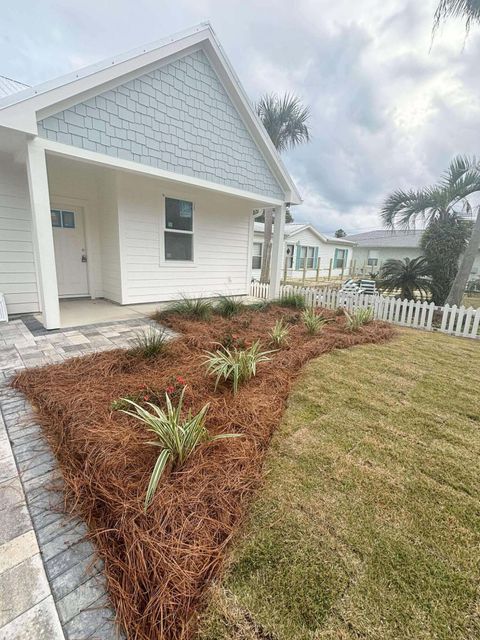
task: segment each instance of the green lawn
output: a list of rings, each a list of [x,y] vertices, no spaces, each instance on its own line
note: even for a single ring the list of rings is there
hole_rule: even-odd
[[[266,483],[253,508],[249,524],[237,544],[223,583],[214,587],[212,603],[204,619],[200,634],[201,640],[427,640],[480,639],[480,342],[405,330],[393,342],[380,346],[370,345],[334,352],[311,362],[292,394],[288,409],[274,439],[268,461]]]

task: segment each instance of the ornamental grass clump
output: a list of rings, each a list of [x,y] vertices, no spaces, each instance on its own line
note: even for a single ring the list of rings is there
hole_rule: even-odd
[[[172,302],[167,309],[167,313],[173,313],[190,319],[207,320],[210,318],[213,310],[212,301],[200,298],[195,299],[182,296],[180,300]]]
[[[260,351],[261,342],[258,340],[247,349],[227,348],[222,345],[214,352],[206,351],[207,359],[204,364],[207,365],[207,372],[216,376],[215,389],[217,389],[220,380],[231,381],[234,393],[237,393],[239,386],[251,378],[256,375],[256,368],[259,363],[269,361],[268,355],[274,351]]]
[[[152,358],[165,351],[166,349],[168,339],[168,335],[165,330],[156,328],[152,326],[146,330],[137,333],[133,341],[133,345],[131,350],[133,354],[147,359]]]
[[[270,338],[272,343],[279,347],[285,346],[288,342],[288,338],[290,331],[288,326],[284,323],[283,319],[278,319],[273,327],[269,333]]]
[[[216,305],[214,309],[216,313],[217,313],[223,317],[228,318],[238,314],[243,309],[243,304],[241,300],[237,298],[230,296],[220,296]]]
[[[363,326],[368,324],[373,321],[374,317],[373,309],[369,307],[365,308],[360,308],[351,313],[345,310],[346,321],[346,325],[347,330],[352,331],[357,331]]]
[[[309,308],[304,311],[302,315],[302,319],[305,326],[309,335],[315,335],[319,333],[323,328],[327,322],[326,318],[320,314],[316,313],[313,308]]]
[[[205,404],[199,412],[193,415],[190,410],[186,416],[182,416],[182,411],[185,388],[184,387],[179,398],[177,406],[173,406],[168,393],[165,394],[165,410],[150,402],[146,404],[151,408],[151,412],[128,398],[123,398],[124,402],[133,407],[134,411],[121,409],[121,412],[136,418],[147,426],[149,431],[153,432],[156,436],[157,440],[147,443],[161,448],[149,482],[144,503],[145,512],[152,501],[162,475],[169,464],[173,470],[181,467],[199,444],[227,438],[241,437],[241,434],[221,434],[214,436],[210,435],[205,425],[206,416],[210,403]]]
[[[295,309],[302,310],[306,308],[306,303],[304,298],[302,294],[290,291],[283,294],[281,296],[276,302],[281,306],[294,308]]]

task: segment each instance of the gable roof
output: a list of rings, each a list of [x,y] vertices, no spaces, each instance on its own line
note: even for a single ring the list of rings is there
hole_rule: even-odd
[[[345,239],[353,241],[359,246],[385,248],[389,247],[408,248],[416,248],[420,246],[420,241],[424,231],[423,229],[397,230],[391,230],[381,229],[362,233],[348,235]]]
[[[1,99],[29,88],[29,85],[20,82],[12,79],[5,76],[0,75],[0,99]]]
[[[302,203],[300,195],[262,123],[256,114],[237,76],[225,54],[210,24],[206,22],[167,38],[116,57],[111,58],[48,82],[7,95],[0,99],[0,126],[18,130],[34,135],[38,134],[37,121],[63,110],[102,91],[114,87],[151,69],[161,63],[166,64],[192,51],[202,48],[223,85],[243,121],[285,194],[285,200],[294,204]]]
[[[317,230],[313,225],[300,223],[286,223],[284,237],[288,239],[305,230],[308,230],[316,236],[323,242],[329,244],[338,244],[343,245],[352,246],[356,243],[345,238],[338,238],[326,235]],[[264,223],[254,221],[254,232],[264,234]]]

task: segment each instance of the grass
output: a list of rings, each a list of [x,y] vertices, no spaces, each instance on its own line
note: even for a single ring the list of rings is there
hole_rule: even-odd
[[[179,300],[172,302],[167,309],[165,313],[174,313],[180,316],[187,318],[201,320],[209,320],[213,310],[212,300],[200,298],[190,298],[183,296]]]
[[[296,293],[292,291],[288,291],[279,298],[272,302],[284,307],[289,307],[298,310],[302,310],[306,308],[306,303],[304,298],[302,294]]]
[[[333,352],[310,363],[290,397],[288,409],[274,439],[267,463],[267,484],[253,508],[250,523],[236,549],[225,577],[213,590],[213,600],[205,616],[200,635],[201,640],[395,640],[465,640],[480,636],[478,586],[480,579],[480,393],[480,350],[477,341],[404,330],[390,343]]]
[[[215,306],[215,312],[224,317],[229,318],[234,316],[241,312],[243,308],[243,303],[241,299],[231,296],[225,296],[223,295],[219,297],[218,301]]]
[[[480,308],[480,294],[472,294],[474,293],[467,295],[464,296],[462,303],[466,308],[470,307],[470,306],[474,308]]]
[[[162,329],[158,329],[152,326],[147,329],[136,334],[133,340],[132,352],[135,354],[145,358],[152,358],[161,353],[165,352],[169,338],[167,333]]]

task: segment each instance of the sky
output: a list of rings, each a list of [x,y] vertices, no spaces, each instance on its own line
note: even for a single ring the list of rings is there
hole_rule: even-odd
[[[304,203],[292,210],[296,222],[311,222],[328,234],[340,227],[351,233],[382,227],[379,214],[383,200],[396,188],[415,188],[435,182],[455,154],[479,154],[480,119],[480,27],[473,26],[467,39],[460,20],[451,20],[440,29],[432,44],[431,29],[437,0],[295,0],[174,0],[81,0],[17,0],[3,5],[0,29],[0,74],[32,85],[172,34],[209,19],[253,103],[266,92],[293,92],[310,108],[311,142],[284,153],[284,160],[302,195]]]

